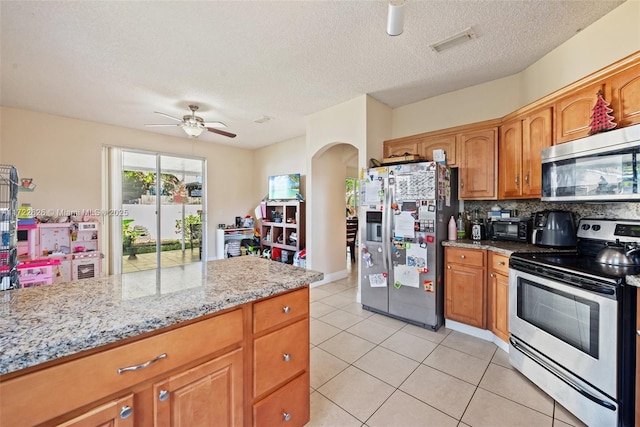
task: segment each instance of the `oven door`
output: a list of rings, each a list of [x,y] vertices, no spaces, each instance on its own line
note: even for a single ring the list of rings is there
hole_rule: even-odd
[[[510,272],[509,311],[510,334],[583,380],[615,399],[617,394],[617,309],[618,303],[614,296],[588,291],[581,288],[517,270],[512,268]]]

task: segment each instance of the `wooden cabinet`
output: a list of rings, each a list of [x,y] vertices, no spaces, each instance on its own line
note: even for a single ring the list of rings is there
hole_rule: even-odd
[[[102,426],[117,427],[134,427],[134,399],[133,394],[129,394],[122,398],[106,403],[88,411],[87,412],[57,426],[61,427],[98,427]]]
[[[509,304],[509,257],[490,251],[488,253],[489,262],[488,277],[488,329],[505,342],[508,342],[509,333],[508,322],[509,314],[508,310]]]
[[[590,117],[597,98],[597,93],[605,88],[604,82],[599,82],[590,85],[582,89],[572,92],[556,102],[555,108],[556,120],[556,135],[555,144],[559,144],[583,137],[588,136],[590,131]]]
[[[276,296],[245,304],[231,310],[180,326],[154,332],[149,336],[109,346],[104,350],[90,351],[84,356],[67,358],[0,381],[0,424],[14,427],[38,425],[79,427],[112,426],[187,426],[204,425],[237,426],[250,425],[273,426],[279,416],[289,426],[302,426],[310,420],[309,384],[309,295],[308,286]]]
[[[486,329],[486,250],[445,247],[445,318],[461,322],[473,326]]]
[[[498,130],[496,126],[488,129],[465,132],[458,135],[458,147],[461,160],[459,174],[459,199],[480,200],[489,200],[497,198],[498,159],[497,155],[498,143]]]
[[[153,385],[154,407],[154,426],[160,426],[188,427],[200,425],[213,426],[243,426],[243,357],[242,348],[236,350],[190,369],[172,376],[165,380]]]
[[[390,141],[385,141],[383,144],[383,157],[388,158],[394,156],[402,156],[406,154],[418,154],[419,150],[418,149],[419,140],[412,138],[410,139],[405,139]]]
[[[289,263],[292,261],[294,252],[299,251],[305,248],[305,206],[304,202],[296,201],[268,201],[266,204],[266,218],[263,219],[261,229],[261,245],[263,250],[270,249],[273,257],[273,249],[278,248],[283,251],[287,251],[286,255]]]
[[[254,333],[253,344],[253,426],[276,426],[281,425],[302,427],[310,420],[309,391],[309,297],[308,288],[292,292],[255,304],[253,312],[253,329]]]
[[[451,134],[447,135],[441,135],[422,138],[418,147],[418,154],[431,162],[433,159],[433,150],[439,149],[444,150],[446,158],[446,164],[451,167],[455,167],[458,166],[457,161],[457,139],[456,134]]]
[[[610,105],[613,110],[613,114],[619,127],[625,127],[640,123],[640,63],[620,72],[610,77],[606,82],[610,89],[610,99],[606,99],[611,103]]]
[[[498,148],[499,167],[498,171],[499,181],[499,199],[512,199],[539,198],[541,194],[541,149],[551,146],[553,138],[552,117],[552,108],[549,107],[506,122],[501,127]]]

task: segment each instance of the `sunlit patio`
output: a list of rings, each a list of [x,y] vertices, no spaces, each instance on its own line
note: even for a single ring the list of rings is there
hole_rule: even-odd
[[[164,251],[161,252],[161,267],[169,267],[192,263],[201,261],[199,255],[199,251],[197,247],[192,250],[188,248],[183,251],[182,250]],[[128,255],[123,256],[123,273],[152,269],[156,268],[156,253],[145,253],[143,254],[137,254],[135,259],[130,259]]]

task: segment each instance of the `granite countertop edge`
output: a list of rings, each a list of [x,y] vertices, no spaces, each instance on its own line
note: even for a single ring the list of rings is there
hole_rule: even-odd
[[[301,287],[323,279],[323,273],[253,257],[247,256],[208,262],[199,267],[158,269],[168,283],[163,283],[156,271],[100,277],[64,284],[6,291],[0,294],[0,340],[0,376],[90,350],[119,341],[151,332]],[[181,280],[188,283],[183,290],[177,282]],[[163,286],[178,288],[165,292],[161,290]]]

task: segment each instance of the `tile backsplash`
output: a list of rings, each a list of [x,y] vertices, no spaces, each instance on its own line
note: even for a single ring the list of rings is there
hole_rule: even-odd
[[[517,217],[529,217],[533,212],[545,210],[566,210],[574,213],[576,221],[582,218],[589,217],[635,219],[640,219],[640,203],[621,202],[601,203],[567,203],[543,202],[537,199],[531,199],[527,200],[474,201],[467,200],[463,203],[464,209],[470,212],[477,208],[482,216],[486,217],[487,213],[493,206],[497,205],[504,209],[517,210]]]

